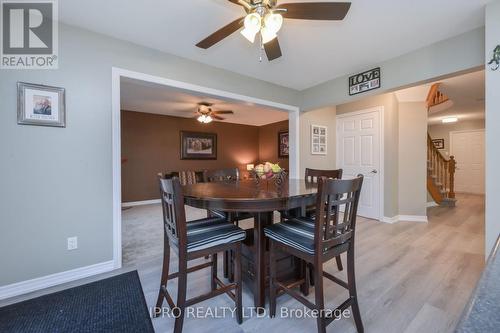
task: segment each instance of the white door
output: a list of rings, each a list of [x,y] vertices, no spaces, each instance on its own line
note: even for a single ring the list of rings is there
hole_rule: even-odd
[[[484,130],[450,132],[450,154],[454,156],[457,163],[456,165],[457,169],[455,175],[455,191],[460,192],[480,194],[484,194],[485,182],[485,165],[485,149],[484,145],[485,139]]]
[[[343,178],[352,178],[359,174],[364,174],[364,179],[360,201],[358,208],[358,215],[369,218],[377,219],[381,219],[381,187],[380,152],[381,146],[380,133],[381,111],[377,109],[357,112],[337,116],[337,166],[343,169]]]

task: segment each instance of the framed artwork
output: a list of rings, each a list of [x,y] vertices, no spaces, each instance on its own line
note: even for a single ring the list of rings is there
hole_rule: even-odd
[[[326,155],[327,153],[327,127],[325,126],[315,125],[311,125],[311,154],[316,155]]]
[[[181,159],[188,160],[212,160],[217,159],[217,134],[213,133],[194,132],[184,131],[180,131],[181,139]]]
[[[288,158],[289,156],[289,133],[288,131],[278,132],[278,157],[281,158]]]
[[[432,141],[436,149],[444,149],[444,139],[433,139]]]
[[[17,82],[18,106],[18,124],[61,127],[66,127],[65,101],[65,89],[61,88],[27,83],[21,82]]]

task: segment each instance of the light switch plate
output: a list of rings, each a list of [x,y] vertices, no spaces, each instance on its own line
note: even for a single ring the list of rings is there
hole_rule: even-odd
[[[70,250],[74,250],[78,248],[77,237],[75,236],[76,237],[71,237],[67,238],[67,249]]]

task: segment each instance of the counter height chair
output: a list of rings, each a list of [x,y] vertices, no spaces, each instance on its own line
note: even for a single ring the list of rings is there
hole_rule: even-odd
[[[240,180],[240,173],[238,168],[225,168],[227,169],[209,170],[204,170],[203,174],[204,182],[215,182],[236,181]],[[240,221],[252,218],[254,218],[253,214],[245,212],[227,212],[227,213],[209,210],[209,215],[225,215],[228,221],[237,225],[238,227]],[[230,251],[224,253],[223,271],[224,277],[228,278],[232,281],[234,277],[234,273],[232,272],[231,265],[232,260]]]
[[[161,307],[165,298],[172,311],[176,306],[179,310],[179,315],[175,320],[174,333],[182,332],[185,308],[213,297],[226,293],[235,301],[236,309],[236,315],[238,323],[242,324],[242,290],[241,267],[241,242],[246,236],[245,231],[229,222],[223,217],[215,216],[197,220],[186,223],[183,192],[178,178],[160,179],[160,187],[164,225],[164,255],[161,282],[156,305],[157,309]],[[187,274],[207,267],[211,267],[211,291],[203,295],[186,300],[187,284]],[[226,285],[217,276],[217,252],[233,251],[234,255],[234,282]],[[174,303],[167,289],[167,281],[178,277],[177,304]],[[170,254],[170,248],[174,249],[179,258],[179,267],[178,272],[169,274]],[[203,257],[211,255],[212,260],[193,267],[187,267],[188,261]],[[160,314],[155,311],[156,316]]]
[[[359,174],[357,178],[349,180],[335,180],[319,176],[315,218],[304,217],[292,218],[265,228],[264,233],[269,238],[270,272],[270,315],[274,318],[276,311],[276,299],[277,293],[283,291],[310,308],[317,310],[320,314],[317,319],[317,330],[321,333],[326,332],[326,326],[336,318],[325,314],[329,312],[324,310],[323,276],[349,290],[349,298],[331,313],[343,312],[346,308],[351,307],[358,333],[364,331],[359,309],[356,288],[354,262],[354,245],[357,209],[363,180],[363,176]],[[290,287],[277,280],[277,266],[276,253],[277,249],[289,253],[312,265],[314,269],[315,303],[309,301]],[[340,279],[323,270],[323,264],[347,251],[347,282]],[[339,212],[343,205],[344,211],[341,218]]]

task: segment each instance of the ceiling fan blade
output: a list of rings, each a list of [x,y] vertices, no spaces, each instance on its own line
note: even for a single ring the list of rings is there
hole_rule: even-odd
[[[343,20],[349,11],[351,4],[350,2],[312,2],[308,3],[288,3],[279,5],[277,9],[286,9],[286,12],[281,13],[284,18],[295,19],[318,20]]]
[[[225,118],[212,114],[211,116],[213,119],[220,120],[224,120]]]
[[[278,58],[282,56],[282,54],[278,39],[277,37],[271,41],[265,44],[264,43],[264,47],[268,60],[271,61]]]
[[[234,112],[230,110],[220,110],[218,111],[214,111],[211,113],[216,114],[234,114]]]
[[[218,30],[206,38],[199,42],[196,46],[200,48],[207,49],[212,46],[229,36],[238,30],[243,26],[243,17],[237,19]]]

